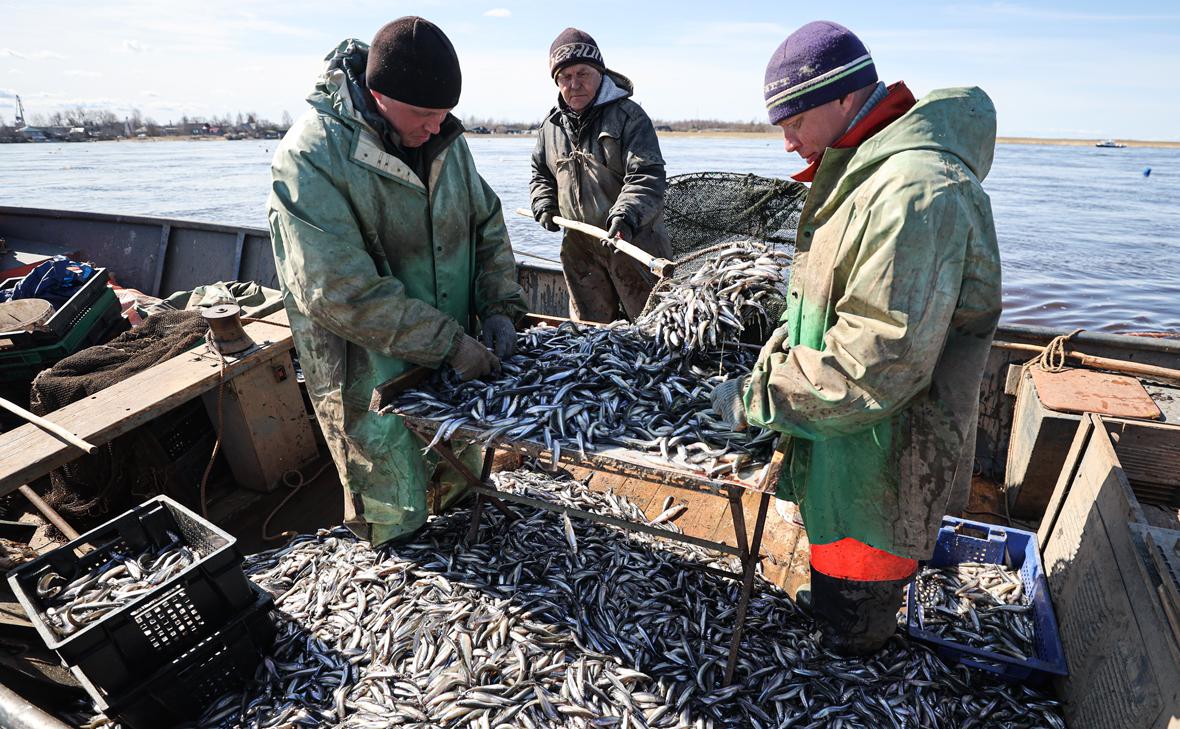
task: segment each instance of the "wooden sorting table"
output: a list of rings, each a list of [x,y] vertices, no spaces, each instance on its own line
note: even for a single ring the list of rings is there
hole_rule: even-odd
[[[768,463],[746,468],[735,475],[713,476],[683,468],[640,452],[617,447],[586,449],[584,454],[574,449],[561,449],[558,462],[601,472],[636,478],[689,491],[714,495],[728,499],[736,546],[657,528],[651,525],[563,506],[497,489],[490,479],[494,451],[497,447],[552,462],[554,454],[543,443],[500,436],[485,443],[483,472],[475,475],[456,455],[452,442],[468,443],[481,441],[484,433],[476,428],[461,425],[448,438],[433,444],[432,449],[456,469],[467,481],[475,496],[467,539],[476,540],[483,507],[488,503],[511,520],[516,516],[504,502],[509,501],[572,517],[694,545],[736,557],[742,566],[739,572],[704,566],[699,567],[712,574],[738,581],[742,586],[725,673],[726,686],[732,681],[757,566],[761,558],[760,550],[770,500],[774,492],[782,462],[782,453],[776,449]],[[430,444],[443,422],[435,419],[397,413],[393,403],[399,394],[416,386],[432,375],[434,371],[419,368],[383,383],[375,389],[369,410],[377,413],[402,417],[407,427],[426,444]],[[753,530],[748,539],[742,497],[749,490],[759,495]]]

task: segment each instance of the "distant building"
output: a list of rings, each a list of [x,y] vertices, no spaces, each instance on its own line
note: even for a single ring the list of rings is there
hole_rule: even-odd
[[[39,128],[29,127],[26,126],[16,131],[29,142],[47,142],[51,140],[45,131]]]

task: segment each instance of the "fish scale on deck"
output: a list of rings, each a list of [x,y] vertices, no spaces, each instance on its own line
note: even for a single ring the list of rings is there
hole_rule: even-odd
[[[816,627],[775,585],[763,584],[752,602],[736,682],[723,689],[721,680],[737,586],[696,568],[725,563],[704,549],[605,526],[566,521],[548,511],[520,509],[520,519],[509,524],[492,512],[480,544],[461,543],[469,515],[466,509],[433,519],[415,543],[377,550],[340,529],[301,536],[285,547],[248,558],[251,578],[276,595],[277,608],[286,615],[274,648],[245,692],[224,696],[195,727],[329,726],[374,729],[391,724],[416,727],[964,727],[976,726],[1063,727],[1055,702],[1031,689],[1004,684],[943,664],[930,650],[897,637],[880,653],[868,659],[840,658],[821,648]],[[528,471],[495,474],[498,488],[627,519],[643,519],[637,505],[614,494],[591,492],[581,482]]]

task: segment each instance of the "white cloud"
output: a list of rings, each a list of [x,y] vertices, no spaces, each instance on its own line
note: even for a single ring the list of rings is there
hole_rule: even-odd
[[[0,98],[14,98],[16,95],[16,91],[12,89],[8,89],[0,88]]]
[[[123,50],[134,53],[141,53],[153,50],[149,47],[135,40],[123,40]]]
[[[65,59],[66,56],[52,51],[44,50],[28,53],[20,52],[10,48],[0,48],[0,56],[7,56],[24,60],[37,60],[60,59]]]
[[[159,95],[158,93],[150,90],[146,90],[142,92],[142,96],[151,97],[158,97]]]
[[[504,8],[493,8],[484,12],[483,15],[487,17],[506,18],[511,17],[511,10]]]
[[[77,77],[92,78],[98,78],[102,76],[102,74],[94,71],[77,69],[71,69],[63,72],[64,75]]]

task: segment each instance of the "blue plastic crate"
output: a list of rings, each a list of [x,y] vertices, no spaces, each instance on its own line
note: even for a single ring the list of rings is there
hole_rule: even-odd
[[[1066,676],[1068,671],[1047,582],[1040,557],[1035,534],[1027,531],[949,517],[944,517],[932,558],[920,566],[942,567],[967,562],[1002,564],[1020,572],[1025,593],[1030,598],[1035,629],[1035,657],[1023,660],[945,639],[923,628],[915,596],[914,581],[910,583],[907,614],[908,631],[911,638],[931,645],[942,658],[950,663],[958,663],[995,674],[1006,680],[1035,684],[1044,682],[1053,676]]]

